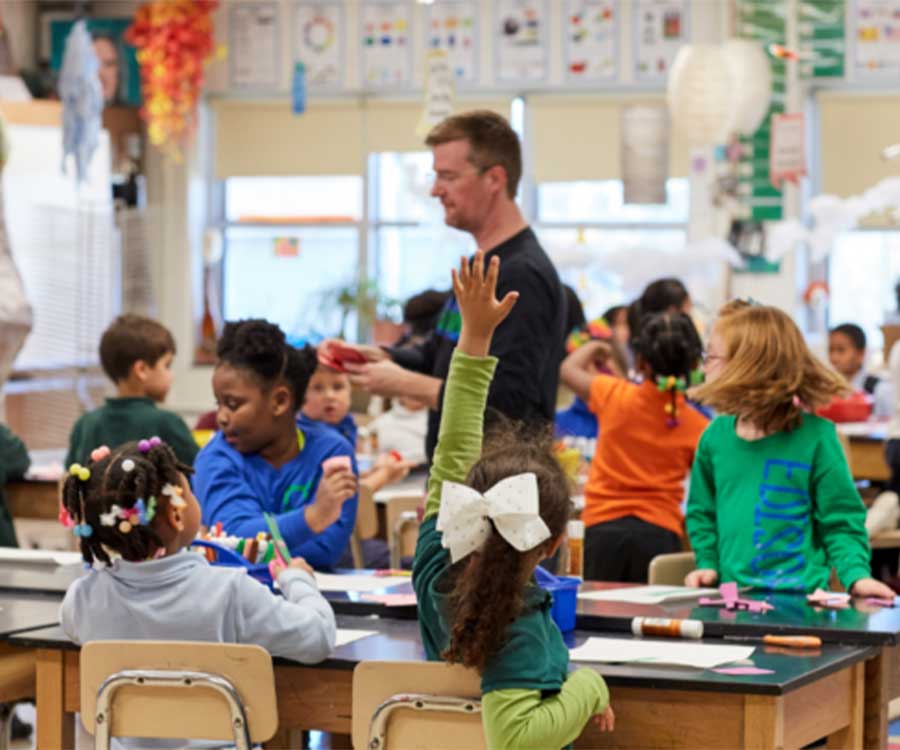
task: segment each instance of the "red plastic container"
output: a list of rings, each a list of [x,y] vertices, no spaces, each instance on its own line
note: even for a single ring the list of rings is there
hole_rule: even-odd
[[[847,397],[833,399],[830,404],[817,410],[817,414],[838,423],[855,422],[864,422],[870,419],[873,407],[873,398],[864,392],[854,392]]]

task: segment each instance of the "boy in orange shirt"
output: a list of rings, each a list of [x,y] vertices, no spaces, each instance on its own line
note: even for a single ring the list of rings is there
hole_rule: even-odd
[[[590,342],[567,357],[561,368],[561,380],[587,403],[602,425],[585,492],[585,579],[646,583],[649,561],[656,555],[681,551],[685,520],[680,506],[685,494],[684,481],[693,462],[695,449],[709,421],[685,401],[684,393],[702,357],[702,344],[690,318],[682,312],[649,315],[643,323],[636,348],[636,366],[645,379],[639,385],[606,375],[592,375],[586,367],[606,342]]]

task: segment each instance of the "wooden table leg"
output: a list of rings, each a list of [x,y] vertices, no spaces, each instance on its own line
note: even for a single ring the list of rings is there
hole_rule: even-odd
[[[71,750],[74,746],[74,716],[65,713],[63,700],[64,692],[64,653],[59,650],[42,650],[37,650],[36,691],[37,722],[36,731],[36,746],[42,750]]]
[[[743,747],[747,750],[781,750],[785,747],[784,706],[783,698],[774,696],[756,695],[751,694],[746,696],[744,700],[744,740]]]
[[[863,744],[865,748],[878,749],[886,747],[888,734],[888,706],[891,699],[891,685],[895,656],[898,651],[897,647],[885,646],[879,651],[878,655],[865,663],[864,723]]]
[[[849,724],[828,737],[827,748],[839,748],[843,750],[856,750],[868,746],[864,744],[865,666],[864,664],[856,664],[851,669],[851,680],[849,692]]]

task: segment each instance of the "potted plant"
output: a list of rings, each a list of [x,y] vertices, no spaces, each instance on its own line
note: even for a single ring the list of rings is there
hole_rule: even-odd
[[[336,289],[336,301],[341,310],[340,336],[347,340],[349,332],[347,329],[351,314],[356,313],[358,330],[362,339],[371,337],[375,344],[390,344],[400,336],[403,330],[402,324],[397,322],[400,316],[402,305],[401,301],[382,293],[374,280],[355,280],[352,284]]]

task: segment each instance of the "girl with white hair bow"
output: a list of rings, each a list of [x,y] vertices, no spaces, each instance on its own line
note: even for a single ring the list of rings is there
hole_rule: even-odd
[[[591,668],[568,673],[569,653],[550,615],[551,596],[532,581],[535,566],[559,547],[571,509],[567,479],[551,453],[550,442],[510,435],[482,446],[483,414],[497,359],[488,356],[492,335],[518,299],[515,292],[498,302],[495,297],[499,258],[493,257],[485,275],[483,253],[477,252],[471,264],[464,258],[452,280],[463,323],[445,387],[441,428],[429,481],[424,520],[420,529],[413,572],[423,644],[430,660],[443,658],[477,669],[482,676],[482,714],[487,744],[490,748],[563,747],[578,737],[592,716],[602,729],[612,729],[614,718],[604,680]]]

